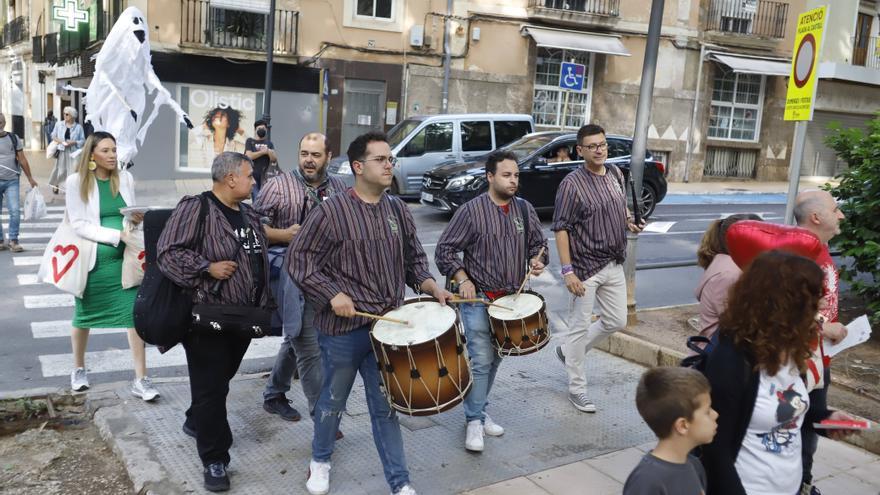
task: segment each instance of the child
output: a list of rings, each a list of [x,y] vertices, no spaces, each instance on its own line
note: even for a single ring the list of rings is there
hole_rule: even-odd
[[[717,414],[711,407],[710,387],[706,378],[696,370],[680,367],[657,367],[644,373],[637,387],[636,403],[639,413],[658,438],[658,443],[654,450],[645,455],[629,476],[623,490],[624,495],[703,495],[707,485],[705,472],[700,462],[688,453],[696,447],[711,442],[715,434]]]

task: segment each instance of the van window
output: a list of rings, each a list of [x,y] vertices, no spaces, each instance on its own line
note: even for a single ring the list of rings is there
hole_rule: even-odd
[[[499,148],[514,141],[531,132],[532,130],[530,122],[526,121],[494,121],[494,127],[496,148]]]
[[[434,152],[452,152],[453,148],[453,122],[440,122],[430,124],[423,128],[417,135],[412,138],[399,155],[405,157],[420,156],[425,153]]]
[[[462,152],[489,151],[493,149],[492,144],[490,123],[487,121],[462,121],[460,124],[461,130]]]
[[[412,119],[407,119],[394,126],[388,133],[388,140],[389,146],[393,149],[421,124],[422,120]]]

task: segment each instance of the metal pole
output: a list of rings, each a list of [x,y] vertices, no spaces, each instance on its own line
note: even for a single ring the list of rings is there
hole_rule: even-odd
[[[796,121],[795,128],[793,146],[789,171],[789,186],[785,212],[784,224],[794,225],[793,211],[798,190],[799,184],[801,167],[806,136],[807,125],[807,121]]]
[[[696,91],[691,120],[686,147],[686,162],[683,180],[685,183],[689,182],[689,174],[692,158],[698,111],[702,85],[702,76],[705,53],[705,46],[700,42],[700,54],[698,64],[698,71],[695,89]]]
[[[565,93],[563,109],[562,116],[560,122],[560,130],[563,130],[565,127],[567,115],[567,110],[569,99],[570,90],[566,90]]]
[[[268,25],[266,31],[266,66],[263,115],[262,119],[266,121],[267,129],[267,139],[271,139],[271,100],[273,67],[274,43],[274,35],[276,8],[276,0],[270,0],[270,7],[267,21]]]
[[[630,165],[630,173],[634,185],[632,193],[638,206],[641,207],[641,192],[643,180],[648,128],[649,127],[657,61],[665,0],[653,0],[652,3],[640,89],[633,140]],[[626,259],[624,268],[627,286],[628,321],[635,322],[635,311],[636,307],[635,294],[636,290],[635,277],[635,270],[638,235],[627,232],[628,241]]]
[[[444,35],[443,39],[444,55],[444,70],[441,94],[441,113],[445,114],[448,113],[449,82],[450,74],[451,55],[450,50],[450,26],[454,0],[447,0],[447,8],[446,17],[444,20]]]

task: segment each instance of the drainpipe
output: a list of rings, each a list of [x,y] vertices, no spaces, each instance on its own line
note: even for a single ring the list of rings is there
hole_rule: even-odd
[[[266,66],[264,96],[263,120],[266,120],[267,132],[266,140],[271,138],[271,101],[273,68],[275,10],[276,6],[276,0],[270,0],[270,11],[268,16],[266,34],[266,41],[267,45],[266,52]]]
[[[446,17],[444,20],[444,36],[443,40],[444,52],[444,70],[441,94],[441,113],[444,114],[448,113],[449,82],[451,58],[450,47],[450,24],[453,8],[453,0],[447,0],[447,6]]]
[[[700,54],[698,64],[698,70],[697,79],[695,87],[696,93],[693,107],[692,116],[686,147],[686,163],[683,181],[686,183],[689,182],[689,174],[693,151],[694,139],[700,97],[702,85],[702,76],[705,53],[705,45],[700,41]]]

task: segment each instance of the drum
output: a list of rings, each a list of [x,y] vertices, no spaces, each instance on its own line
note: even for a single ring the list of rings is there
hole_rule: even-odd
[[[495,346],[500,355],[515,356],[525,355],[538,351],[548,343],[550,338],[549,324],[546,313],[546,305],[543,297],[539,294],[526,290],[517,295],[508,295],[493,301],[494,305],[488,307],[488,316],[493,333]]]
[[[408,300],[400,307],[383,314],[390,318],[407,321],[409,325],[380,320],[373,323],[371,333],[371,341],[390,406],[401,413],[413,416],[433,415],[447,410],[462,402],[472,383],[469,361],[461,326],[456,310],[448,306],[442,306],[432,298],[422,297]]]

